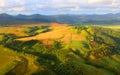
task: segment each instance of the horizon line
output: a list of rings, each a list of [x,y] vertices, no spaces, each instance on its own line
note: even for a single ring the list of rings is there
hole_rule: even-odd
[[[20,13],[16,14],[8,13],[0,13],[0,16],[2,14],[6,14],[14,16],[20,15],[24,15],[28,16],[31,15],[40,15],[49,16],[62,15],[100,15],[113,14],[113,15],[116,14],[120,14],[120,12],[116,12],[118,13],[97,13],[85,14],[87,13],[83,14],[47,14],[35,13],[30,14]]]

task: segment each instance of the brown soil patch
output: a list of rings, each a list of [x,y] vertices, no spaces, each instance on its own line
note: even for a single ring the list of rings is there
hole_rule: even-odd
[[[55,23],[51,23],[50,26],[53,27],[62,27],[69,26],[67,24],[63,24]]]

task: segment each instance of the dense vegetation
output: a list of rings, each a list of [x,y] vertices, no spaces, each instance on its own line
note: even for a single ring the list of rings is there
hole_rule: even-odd
[[[38,26],[40,27],[36,26],[34,27],[28,27],[26,31],[24,32],[26,33],[30,36],[32,36],[37,35],[37,34],[46,32],[50,30],[51,29],[46,28],[49,26]]]
[[[120,73],[120,35],[119,31],[118,31],[111,29],[93,26],[73,26],[72,28],[72,32],[81,35],[86,39],[84,40],[70,40],[70,43],[66,44],[62,42],[59,40],[52,40],[50,45],[44,45],[42,42],[42,40],[34,40],[24,41],[16,40],[18,37],[16,35],[10,34],[2,34],[0,42],[0,44],[7,48],[8,48],[16,52],[24,55],[29,54],[37,57],[35,61],[34,62],[37,66],[41,66],[46,70],[41,70],[39,69],[32,73],[30,74],[33,75],[99,75],[119,75]],[[48,31],[48,27],[33,27],[28,29],[26,33],[28,33],[30,37],[31,36],[46,32],[47,29]],[[8,75],[9,73],[15,75],[16,73],[14,69],[13,68],[14,71],[7,72]]]

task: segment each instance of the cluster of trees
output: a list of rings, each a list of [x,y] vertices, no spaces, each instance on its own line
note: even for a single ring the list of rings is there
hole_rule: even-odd
[[[87,41],[85,41],[88,45],[90,50],[87,51],[89,51],[87,55],[89,57],[91,55],[92,55],[96,58],[100,58],[112,55],[116,53],[117,53],[120,48],[120,35],[119,31],[113,30],[114,29],[105,28],[94,26],[74,26],[73,30],[74,29],[77,33],[82,33],[83,31],[87,33],[87,36],[85,36]],[[83,37],[85,35],[84,33]],[[79,46],[81,46],[80,44]]]
[[[93,27],[93,31],[95,32],[93,36],[92,34],[93,37],[93,40],[91,41],[89,41],[89,46],[91,46],[91,50],[92,49],[90,54],[94,55],[96,58],[99,58],[112,55],[118,52],[119,49],[120,51],[120,42],[119,44],[120,40],[120,36],[117,35],[120,35],[117,31],[111,29],[99,27]]]
[[[50,30],[49,28],[48,30],[48,26],[37,26],[33,27],[28,27],[28,29],[24,32],[26,33],[30,36],[32,36],[37,35],[37,34],[46,32]]]
[[[84,30],[88,29],[84,26],[75,26],[72,28],[76,31],[75,32],[79,33],[83,30]]]

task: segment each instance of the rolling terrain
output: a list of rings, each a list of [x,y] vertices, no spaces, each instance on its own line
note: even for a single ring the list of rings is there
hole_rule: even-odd
[[[120,73],[120,30],[120,26],[109,26],[81,25],[77,25],[77,26],[65,24],[53,23],[40,23],[42,24],[17,25],[1,26],[0,29],[0,75],[119,75]]]
[[[78,15],[67,14],[59,15],[43,15],[39,14],[25,15],[21,14],[15,15],[10,15],[5,13],[1,13],[3,14],[0,14],[0,24],[2,25],[17,24],[24,24],[29,23],[33,24],[38,23],[50,23],[54,22],[61,23],[72,24],[77,25],[81,24],[83,25],[87,24],[94,25],[92,24],[97,25],[102,25],[100,24],[105,25],[119,25],[120,23],[120,13],[112,14],[112,13],[97,15],[99,14],[88,15],[84,14]]]

